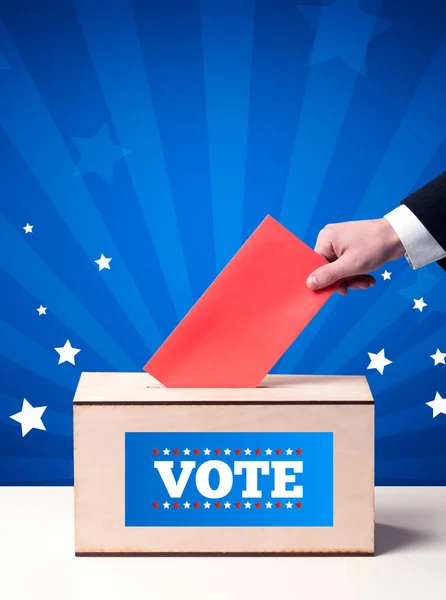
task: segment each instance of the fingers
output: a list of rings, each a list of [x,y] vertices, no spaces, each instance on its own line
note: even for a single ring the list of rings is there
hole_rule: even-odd
[[[314,250],[319,254],[325,258],[328,262],[332,262],[338,258],[335,252],[330,238],[327,232],[327,228],[324,228],[319,234],[315,245]]]
[[[375,279],[370,275],[366,275],[367,271],[374,269],[380,251],[365,241],[365,233],[374,225],[368,222],[360,223],[353,222],[329,225],[320,231],[314,250],[329,262],[312,272],[307,279],[307,286],[313,290],[324,289],[338,282],[338,292],[342,295],[348,294],[348,289],[367,289],[376,283]]]
[[[371,275],[360,275],[349,278],[345,280],[340,286],[337,291],[340,295],[346,295],[349,289],[357,290],[358,289],[368,289],[376,284],[376,279]]]
[[[372,276],[367,274],[365,275],[360,275],[350,278],[347,283],[348,288],[353,289],[368,289],[372,286],[376,284],[376,279]]]
[[[333,262],[325,265],[317,269],[308,277],[307,282],[308,287],[313,290],[323,289],[340,280],[351,275],[352,275],[352,269],[351,262],[346,254],[344,255]]]
[[[307,286],[314,290],[322,289],[341,279],[344,279],[337,291],[340,295],[345,295],[348,293],[348,289],[356,290],[361,289],[368,289],[376,284],[376,280],[372,275],[366,274],[357,275],[349,277],[342,276],[343,270],[343,265],[341,265],[341,269],[334,269],[337,263],[341,261],[340,258],[337,262],[321,267],[312,273],[307,280]]]

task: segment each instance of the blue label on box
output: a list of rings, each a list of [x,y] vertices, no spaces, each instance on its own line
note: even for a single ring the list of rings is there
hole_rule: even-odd
[[[125,526],[132,526],[304,526],[333,526],[333,432],[276,433],[266,432],[196,432],[126,432],[125,437]]]

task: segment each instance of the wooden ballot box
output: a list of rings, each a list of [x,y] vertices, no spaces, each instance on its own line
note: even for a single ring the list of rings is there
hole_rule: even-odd
[[[340,555],[372,555],[374,551],[374,403],[365,376],[307,376],[269,375],[258,388],[167,389],[146,373],[82,373],[74,401],[75,552],[77,556],[108,555]]]

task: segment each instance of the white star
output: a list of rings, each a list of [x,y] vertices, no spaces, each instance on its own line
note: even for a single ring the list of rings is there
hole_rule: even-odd
[[[286,504],[286,508],[289,509],[291,509],[293,505],[292,504],[291,502],[287,502]]]
[[[225,501],[224,507],[225,505],[225,509],[229,509],[231,505],[228,501],[226,503]]]
[[[427,405],[433,409],[433,418],[434,418],[440,414],[445,414],[446,416],[446,398],[442,398],[438,392],[436,392],[435,399],[432,401],[426,403]]]
[[[427,305],[424,301],[423,297],[422,296],[419,300],[414,299],[414,304],[413,309],[417,309],[421,311],[419,312],[422,312],[423,308],[427,306]]]
[[[244,505],[245,507],[245,508],[249,509],[251,508],[251,504],[248,500],[247,503],[246,501]]]
[[[435,366],[441,363],[442,364],[446,364],[445,360],[446,356],[446,353],[442,353],[437,347],[437,350],[435,354],[434,355],[430,355],[430,357],[434,359],[434,366]]]
[[[381,274],[384,280],[390,280],[391,278],[391,272],[389,272],[386,270],[382,273]]]
[[[169,455],[170,454],[170,450],[166,448],[163,450],[163,454],[165,455]]]
[[[266,455],[270,455],[272,454],[272,450],[269,448],[265,451],[266,453]]]
[[[170,503],[166,501],[167,502],[164,502],[163,506],[166,510],[167,509],[170,507]]]
[[[385,352],[383,348],[379,353],[376,354],[368,352],[368,354],[370,359],[370,363],[366,369],[375,369],[379,371],[382,376],[385,367],[393,362],[385,357]]]
[[[248,449],[244,449],[246,450],[244,451],[246,455],[250,455],[251,453],[251,449],[247,448]]]
[[[21,411],[15,414],[10,416],[10,418],[20,423],[22,431],[22,437],[23,437],[34,428],[42,430],[46,430],[46,429],[41,419],[41,417],[47,407],[45,406],[33,407],[24,397]]]
[[[204,508],[207,509],[211,508],[210,507],[210,503],[209,502],[205,502],[204,504]]]
[[[184,448],[184,453],[185,455],[189,455],[190,453],[190,449],[186,448],[185,450]]]
[[[289,448],[286,450],[286,454],[288,455],[292,455],[292,450],[293,449]]]
[[[41,304],[40,307],[36,309],[39,314],[39,316],[43,315],[47,315],[46,314],[47,307],[43,307]]]
[[[189,502],[185,502],[184,504],[183,502],[183,505],[185,509],[189,509],[190,508],[190,504]]]
[[[210,449],[208,448],[207,448],[204,450],[204,454],[207,455],[211,454],[210,453]]]
[[[33,225],[29,225],[28,223],[22,228],[25,230],[25,234],[32,233],[33,233]]]
[[[65,362],[69,362],[75,366],[75,361],[74,357],[82,350],[75,348],[73,348],[69,340],[67,340],[64,346],[58,348],[54,348],[59,355],[59,360],[58,364]]]
[[[267,509],[271,509],[272,507],[272,503],[270,502],[266,502],[265,505]]]
[[[109,269],[111,268],[109,263],[113,259],[111,258],[106,258],[102,253],[101,256],[98,260],[93,261],[99,265],[99,271],[100,271],[105,268],[105,269]]]
[[[229,455],[231,452],[232,451],[228,448],[227,447],[224,451],[225,456],[226,455]]]

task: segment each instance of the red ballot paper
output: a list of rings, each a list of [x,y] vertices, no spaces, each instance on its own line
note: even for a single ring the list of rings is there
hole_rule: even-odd
[[[143,368],[166,387],[232,388],[256,387],[337,288],[339,283],[317,293],[306,286],[307,275],[327,261],[270,216],[267,216],[234,256]]]

